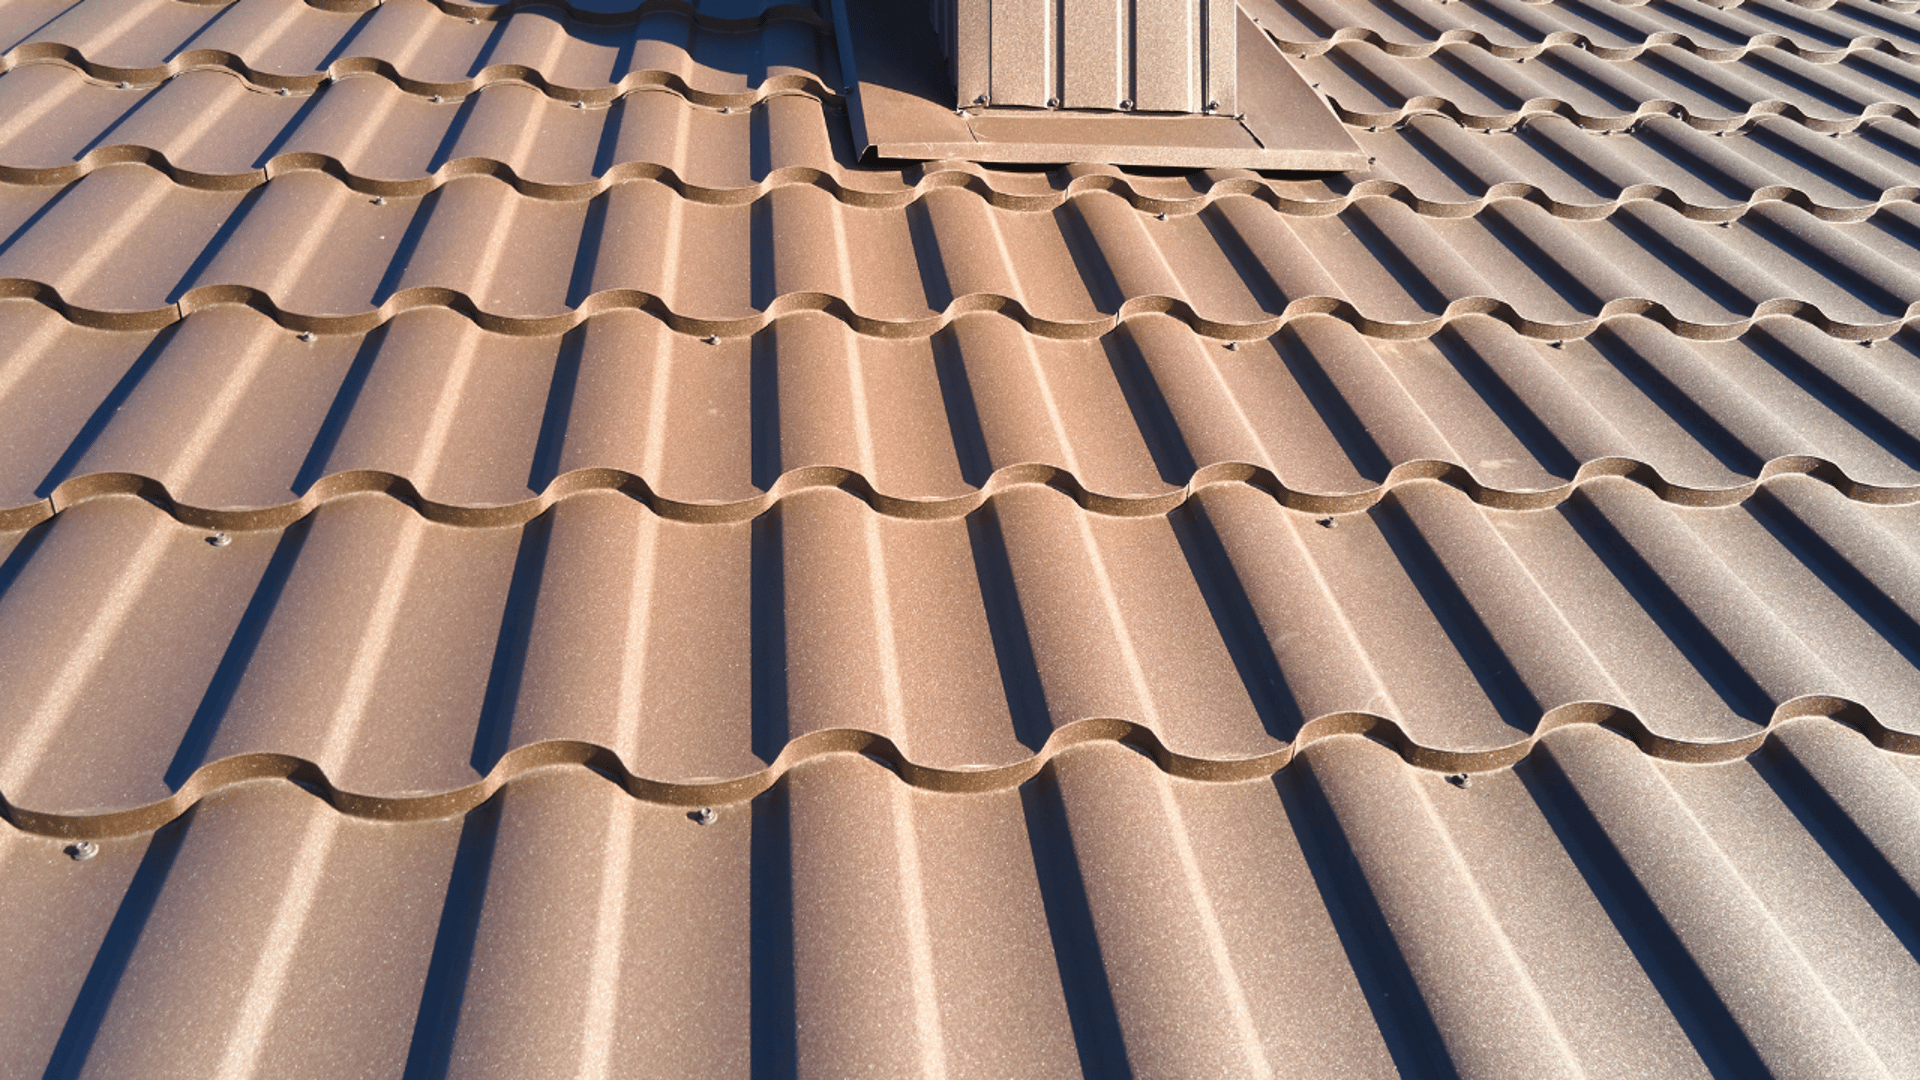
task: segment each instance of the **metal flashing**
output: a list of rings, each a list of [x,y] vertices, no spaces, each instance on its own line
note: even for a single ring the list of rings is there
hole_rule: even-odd
[[[1237,13],[1239,115],[1207,115],[985,105],[955,109],[940,39],[920,8],[874,0],[834,0],[834,16],[854,144],[864,160],[956,160],[1008,164],[1098,163],[1151,167],[1335,171],[1364,168],[1368,159],[1336,116],[1243,10]]]

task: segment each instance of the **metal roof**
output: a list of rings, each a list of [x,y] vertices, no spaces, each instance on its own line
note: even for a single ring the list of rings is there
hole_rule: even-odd
[[[1135,1075],[1901,1077],[1920,1065],[1920,353],[1913,4],[1242,1],[1371,159],[1344,175],[858,162],[826,13],[785,3],[510,4],[9,0],[0,13],[0,515],[0,1076]]]

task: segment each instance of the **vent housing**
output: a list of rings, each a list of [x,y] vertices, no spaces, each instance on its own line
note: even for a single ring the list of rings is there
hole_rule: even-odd
[[[1199,114],[1239,112],[1236,73],[1236,0],[929,0],[933,25],[940,38],[957,92],[955,107],[979,105]]]
[[[1268,11],[1278,0],[924,0],[831,0],[849,133],[855,153],[867,161],[964,161],[1005,164],[1310,171],[1363,170],[1369,161],[1323,98],[1289,63],[1249,11]]]

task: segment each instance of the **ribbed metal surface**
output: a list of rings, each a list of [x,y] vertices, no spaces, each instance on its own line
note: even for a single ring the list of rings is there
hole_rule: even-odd
[[[1185,113],[1238,111],[1234,0],[1166,0],[1147,4],[1116,0],[930,0],[930,14],[944,46],[958,91],[957,103]]]
[[[13,0],[0,21],[0,447],[0,1077],[815,1075],[1901,1077],[1920,1068],[1920,392],[1912,18],[1897,5],[1408,3],[1248,5],[1353,126],[1371,167],[1322,177],[855,163],[827,19],[801,5],[481,6],[398,0],[353,12],[302,4]]]

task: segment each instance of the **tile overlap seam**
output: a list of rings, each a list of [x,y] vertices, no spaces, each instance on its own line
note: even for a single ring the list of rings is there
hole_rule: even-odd
[[[1692,488],[1667,480],[1654,465],[1621,456],[1584,462],[1571,480],[1550,488],[1511,491],[1482,483],[1466,465],[1435,459],[1402,461],[1377,485],[1358,492],[1320,493],[1291,488],[1268,467],[1240,461],[1218,461],[1196,469],[1186,485],[1153,495],[1114,495],[1091,490],[1069,470],[1041,463],[1002,466],[973,492],[949,497],[911,497],[882,492],[860,472],[832,465],[787,470],[757,497],[724,502],[685,501],[659,495],[645,478],[617,468],[592,467],[573,470],[554,478],[540,494],[523,500],[489,505],[462,505],[429,499],[405,476],[369,469],[336,472],[319,479],[301,497],[274,506],[238,508],[204,507],[178,501],[161,480],[128,472],[93,473],[66,479],[42,500],[0,510],[0,532],[31,528],[93,498],[136,495],[184,526],[225,531],[285,529],[334,501],[362,494],[388,495],[432,523],[472,529],[523,526],[569,498],[597,492],[619,493],[641,503],[659,518],[693,524],[737,524],[770,512],[783,501],[806,492],[839,489],[884,517],[912,520],[952,520],[976,514],[996,496],[1021,488],[1043,486],[1067,495],[1086,512],[1121,518],[1164,517],[1212,486],[1238,483],[1258,490],[1286,509],[1309,514],[1341,514],[1367,511],[1404,485],[1434,481],[1465,493],[1477,506],[1506,511],[1535,511],[1555,508],[1595,481],[1625,479],[1649,491],[1668,504],[1693,508],[1741,506],[1778,477],[1804,476],[1824,484],[1857,504],[1900,507],[1920,503],[1920,485],[1888,486],[1855,481],[1839,464],[1807,454],[1769,460],[1753,480],[1723,488]]]
[[[547,336],[566,332],[605,312],[632,310],[652,315],[676,333],[713,339],[743,337],[766,329],[785,316],[808,312],[823,313],[865,336],[900,340],[930,338],[967,314],[1000,314],[1036,336],[1059,340],[1089,340],[1102,337],[1130,320],[1159,315],[1172,316],[1199,336],[1221,342],[1248,342],[1270,337],[1292,322],[1315,316],[1333,316],[1367,337],[1397,341],[1426,340],[1457,320],[1488,315],[1525,337],[1553,343],[1587,338],[1609,321],[1641,317],[1691,341],[1735,340],[1766,318],[1789,316],[1841,341],[1869,341],[1889,338],[1920,316],[1920,300],[1910,301],[1899,315],[1874,322],[1850,322],[1828,316],[1818,303],[1787,297],[1759,302],[1750,313],[1727,322],[1707,322],[1678,317],[1664,302],[1639,296],[1608,300],[1590,317],[1566,321],[1534,320],[1505,300],[1485,295],[1458,297],[1433,316],[1415,321],[1372,318],[1344,297],[1303,296],[1268,318],[1234,322],[1204,318],[1185,299],[1157,294],[1133,295],[1104,317],[1069,321],[1033,315],[1022,301],[999,293],[979,292],[956,297],[942,312],[916,319],[887,319],[857,313],[846,299],[824,291],[796,291],[774,296],[762,311],[740,318],[706,318],[676,313],[663,298],[643,290],[615,288],[595,292],[561,314],[521,317],[487,311],[461,290],[442,286],[417,286],[393,291],[383,303],[354,315],[317,315],[288,310],[259,288],[231,283],[190,288],[174,303],[146,309],[110,310],[69,303],[52,284],[27,278],[0,278],[0,297],[34,300],[77,326],[109,330],[157,330],[219,305],[240,304],[261,313],[292,333],[366,334],[408,311],[437,307],[463,316],[483,330],[514,336]]]
[[[646,804],[691,807],[740,803],[766,792],[797,766],[832,754],[857,753],[881,764],[911,788],[950,794],[1000,792],[1029,782],[1062,752],[1098,742],[1126,746],[1152,760],[1168,776],[1209,783],[1235,783],[1277,775],[1314,743],[1343,736],[1361,735],[1398,753],[1409,766],[1432,772],[1471,773],[1506,769],[1531,756],[1558,729],[1576,726],[1601,727],[1635,744],[1646,757],[1685,764],[1723,763],[1755,756],[1789,724],[1832,723],[1857,732],[1882,751],[1920,756],[1920,736],[1887,728],[1868,708],[1840,696],[1806,695],[1780,704],[1760,729],[1740,739],[1698,743],[1656,735],[1633,711],[1600,702],[1573,702],[1546,711],[1530,735],[1505,746],[1471,752],[1421,747],[1394,720],[1366,712],[1335,713],[1308,721],[1292,739],[1270,753],[1235,759],[1215,759],[1175,753],[1148,725],[1117,718],[1086,718],[1057,727],[1039,750],[1021,762],[978,769],[949,769],[914,763],[887,735],[851,728],[816,730],[789,740],[771,765],[744,776],[707,782],[658,781],[634,774],[616,751],[592,742],[556,739],[524,744],[505,753],[482,780],[445,791],[387,796],[350,792],[336,787],[319,764],[294,755],[261,752],[238,754],[199,767],[171,796],[135,808],[95,813],[56,813],[18,806],[0,793],[0,817],[24,833],[63,839],[102,839],[151,832],[187,813],[197,802],[227,786],[264,779],[292,780],[344,815],[386,821],[430,820],[465,814],[523,775],[556,767],[586,768]]]
[[[1074,173],[1044,196],[997,189],[994,175],[964,162],[933,162],[924,166],[919,179],[886,192],[846,186],[838,169],[799,165],[771,169],[757,184],[723,188],[692,184],[668,165],[638,161],[621,162],[588,182],[556,183],[522,178],[511,164],[484,156],[460,157],[416,179],[390,179],[358,175],[332,155],[301,150],[276,155],[259,168],[229,173],[200,172],[175,165],[158,149],[130,144],[96,147],[69,165],[46,167],[0,166],[0,183],[39,187],[66,186],[107,165],[137,164],[152,168],[182,188],[216,192],[249,191],[279,177],[305,172],[322,172],[356,193],[397,197],[421,197],[460,179],[486,177],[501,181],[523,197],[556,202],[593,201],[625,183],[659,182],[688,202],[711,206],[751,205],[781,190],[808,186],[826,192],[843,205],[865,209],[900,209],[916,205],[938,191],[964,189],[996,209],[1036,213],[1054,210],[1093,193],[1116,195],[1143,213],[1195,214],[1228,197],[1252,197],[1280,214],[1293,217],[1332,217],[1369,198],[1392,199],[1424,217],[1470,220],[1505,201],[1524,201],[1566,221],[1604,221],[1635,203],[1654,202],[1697,222],[1733,223],[1764,206],[1784,203],[1828,223],[1858,223],[1889,207],[1920,201],[1920,185],[1889,186],[1873,201],[1829,206],[1788,183],[1761,187],[1743,201],[1714,205],[1696,203],[1660,184],[1632,185],[1613,198],[1586,203],[1564,201],[1530,182],[1500,182],[1476,199],[1450,201],[1423,197],[1408,183],[1386,179],[1361,179],[1344,192],[1323,199],[1282,194],[1270,180],[1237,177],[1214,179],[1206,190],[1186,198],[1170,198],[1141,191],[1124,175]]]

